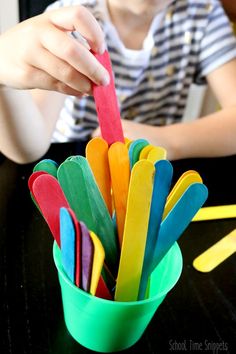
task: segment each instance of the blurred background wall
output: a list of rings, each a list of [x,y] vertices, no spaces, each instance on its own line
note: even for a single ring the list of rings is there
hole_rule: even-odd
[[[0,33],[11,27],[16,24],[19,20],[19,4],[18,0],[0,0]]]
[[[19,14],[20,20],[24,20],[25,19],[36,15],[43,12],[47,6],[48,5],[53,2],[55,1],[53,0],[19,0],[19,10],[20,8]]]

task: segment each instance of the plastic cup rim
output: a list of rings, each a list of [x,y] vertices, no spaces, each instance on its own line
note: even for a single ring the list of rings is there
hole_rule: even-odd
[[[75,291],[83,294],[83,296],[93,299],[96,298],[96,301],[100,302],[111,303],[115,306],[121,305],[134,306],[138,304],[146,304],[167,295],[174,287],[178,281],[180,277],[182,272],[183,262],[182,253],[180,248],[177,242],[176,241],[172,247],[176,247],[178,253],[179,253],[181,265],[180,264],[179,270],[174,283],[169,286],[168,287],[168,288],[153,296],[149,298],[143,300],[131,301],[117,301],[105,299],[94,296],[73,284],[64,271],[62,267],[58,262],[55,256],[56,249],[57,245],[55,241],[54,240],[53,248],[53,252],[54,262],[56,266],[57,270],[60,275],[69,286],[75,290]]]

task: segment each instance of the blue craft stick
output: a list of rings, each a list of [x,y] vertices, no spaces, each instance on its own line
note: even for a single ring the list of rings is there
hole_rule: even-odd
[[[186,190],[176,203],[162,222],[160,228],[157,240],[152,267],[154,269],[171,247],[179,238],[185,230],[195,215],[205,202],[208,196],[208,190],[206,186],[202,183],[192,183]]]
[[[149,277],[152,271],[152,266],[154,251],[157,241],[157,237],[160,226],[165,205],[167,196],[168,196],[171,184],[173,173],[173,168],[171,163],[167,160],[158,160],[155,164],[155,171],[153,191],[151,205],[149,222],[148,229],[147,239],[145,248],[145,252],[140,285],[138,299],[140,300],[144,299]]]
[[[66,208],[62,207],[61,209],[60,207],[60,233],[61,247],[61,251],[62,263],[64,270],[71,282],[75,283],[75,231],[73,221],[69,212]]]

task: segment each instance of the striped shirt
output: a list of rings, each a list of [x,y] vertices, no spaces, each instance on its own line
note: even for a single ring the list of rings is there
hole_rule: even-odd
[[[183,117],[191,84],[204,84],[206,75],[236,57],[236,42],[231,25],[221,6],[219,0],[173,0],[155,16],[145,39],[141,50],[135,50],[127,49],[120,39],[118,33],[110,20],[105,0],[60,0],[47,7],[53,9],[64,6],[79,4],[86,6],[99,22],[104,31],[107,45],[111,58],[114,73],[116,90],[122,118],[146,124],[158,126],[180,122]],[[57,123],[53,137],[53,141],[60,142],[79,140],[88,140],[92,132],[98,125],[96,110],[93,97],[88,97],[80,99],[68,95]]]

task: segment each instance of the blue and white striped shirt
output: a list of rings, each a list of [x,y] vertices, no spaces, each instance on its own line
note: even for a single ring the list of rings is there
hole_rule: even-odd
[[[218,0],[172,0],[167,7],[156,15],[151,25],[141,50],[128,50],[121,41],[117,32],[109,18],[105,0],[61,0],[50,5],[49,9],[78,4],[84,5],[91,11],[103,28],[114,71],[116,89],[122,118],[157,126],[179,122],[183,117],[190,87],[192,83],[203,84],[207,74],[236,57],[236,42],[231,25]],[[79,99],[74,97],[68,96],[57,123],[53,137],[53,141],[59,142],[89,139],[92,132],[98,125],[96,110],[93,97]]]

